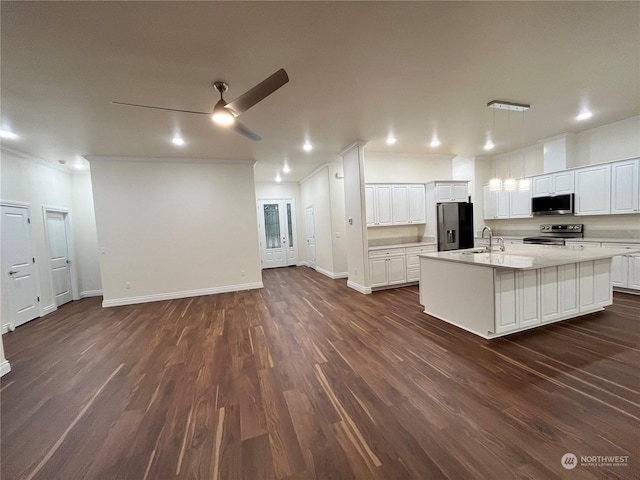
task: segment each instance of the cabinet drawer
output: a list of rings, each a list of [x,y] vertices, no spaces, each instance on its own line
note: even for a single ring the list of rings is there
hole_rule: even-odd
[[[572,246],[576,247],[577,246],[581,246],[584,248],[594,248],[599,247],[602,245],[598,242],[588,242],[570,241],[566,241],[565,244],[567,246]]]
[[[369,258],[375,258],[395,256],[401,256],[405,255],[405,248],[399,248],[397,249],[372,250],[369,251]]]
[[[407,248],[406,250],[406,254],[409,255],[415,255],[423,253],[433,252],[437,251],[437,246],[435,245],[430,245],[428,246]]]
[[[634,249],[640,249],[640,244],[632,244],[612,243],[604,243],[603,242],[602,247],[613,248]]]
[[[407,254],[406,259],[407,268],[411,267],[414,268],[419,268],[419,256],[416,254],[411,255]]]
[[[409,264],[407,270],[407,282],[410,282],[419,281],[420,277],[420,270],[419,266],[416,268],[409,268]]]

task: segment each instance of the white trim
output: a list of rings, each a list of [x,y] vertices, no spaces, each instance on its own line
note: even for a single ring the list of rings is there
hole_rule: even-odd
[[[7,324],[3,324],[1,327],[1,334],[4,335],[4,334],[9,332],[10,330],[10,325],[8,322]]]
[[[332,279],[348,278],[348,272],[333,273],[320,267],[316,267],[316,271]]]
[[[25,208],[30,209],[31,205],[30,203],[26,202],[17,201],[5,200],[0,199],[0,205],[3,206],[13,207],[20,208]]]
[[[134,297],[126,297],[107,300],[103,300],[102,305],[104,307],[120,306],[143,303],[184,298],[223,293],[263,288],[263,282],[253,282],[255,283],[240,284],[185,291],[156,294]]]
[[[357,147],[362,146],[364,146],[369,142],[365,140],[355,140],[340,150],[338,154],[341,156],[343,156],[351,150]]]
[[[103,296],[103,291],[104,290],[100,289],[99,290],[95,290],[81,291],[80,294],[80,298]]]
[[[0,365],[0,377],[3,376],[11,371],[11,369],[10,364],[8,360],[4,360]]]
[[[371,287],[365,287],[350,280],[347,281],[347,286],[361,293],[366,294],[371,294],[372,292]]]
[[[7,147],[3,145],[0,148],[0,150],[5,151],[9,153],[22,160],[32,161],[33,162],[45,166],[62,173],[71,174],[72,172],[68,169],[58,163],[54,163],[43,159],[26,154],[17,150],[12,149]]]
[[[241,159],[237,160],[205,158],[191,158],[169,157],[120,157],[116,156],[112,157],[108,156],[94,156],[88,155],[83,157],[89,162],[96,161],[126,162],[130,163],[135,162],[180,163],[213,163],[239,165],[255,165],[256,161],[252,159]]]
[[[57,306],[54,304],[52,304],[42,308],[42,313],[41,317],[53,312],[57,310]]]
[[[78,282],[78,271],[76,267],[75,245],[73,228],[71,216],[71,211],[69,208],[46,205],[42,205],[45,242],[48,258],[49,270],[51,285],[54,285],[50,262],[51,255],[50,252],[48,224],[48,213],[59,213],[64,215],[64,224],[67,241],[67,252],[70,263],[69,273],[70,273],[72,300],[80,300]]]
[[[322,171],[324,168],[329,169],[329,167],[334,166],[341,166],[343,165],[339,162],[329,162],[322,164],[309,174],[304,177],[303,179],[298,182],[301,185],[305,182],[309,180],[318,173]]]

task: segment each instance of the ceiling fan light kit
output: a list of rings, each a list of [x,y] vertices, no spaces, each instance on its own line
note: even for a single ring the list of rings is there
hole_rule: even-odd
[[[228,90],[228,84],[221,81],[217,81],[213,83],[214,88],[220,95],[220,99],[214,107],[213,112],[205,112],[175,109],[148,105],[111,101],[112,104],[145,108],[185,113],[205,115],[210,115],[214,123],[224,126],[233,126],[234,131],[254,141],[259,141],[263,139],[241,123],[236,120],[238,116],[277,90],[289,81],[288,75],[284,69],[280,69],[231,102],[227,103],[223,97],[223,93]]]

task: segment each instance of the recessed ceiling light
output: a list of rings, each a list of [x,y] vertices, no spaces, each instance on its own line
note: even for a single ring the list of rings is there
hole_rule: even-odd
[[[172,139],[172,143],[177,146],[184,146],[185,144],[185,140],[180,137],[177,136]]]
[[[88,168],[86,165],[78,163],[74,163],[73,166],[76,170],[84,170]]]
[[[275,180],[278,184],[279,183],[283,180],[282,179],[279,173],[278,173],[275,178]]]
[[[17,139],[18,137],[18,135],[17,135],[12,132],[8,130],[0,130],[0,138],[13,139]]]
[[[290,167],[286,164],[285,164],[282,170],[284,174],[285,173],[289,173],[290,171]]]
[[[491,140],[487,140],[487,141],[484,146],[484,150],[492,150],[494,147],[494,145]]]
[[[386,141],[387,145],[392,145],[396,143],[396,138],[392,135],[391,134],[387,137]]]
[[[307,152],[311,151],[313,148],[313,147],[309,141],[306,141],[304,145],[303,146],[303,150]]]
[[[578,115],[576,116],[576,120],[581,121],[586,120],[592,117],[592,112],[588,110],[585,110]]]
[[[434,137],[431,142],[430,145],[432,147],[437,147],[442,144],[441,143],[436,137]]]

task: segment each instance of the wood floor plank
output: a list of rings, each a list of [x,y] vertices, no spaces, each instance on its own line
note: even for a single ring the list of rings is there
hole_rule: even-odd
[[[590,478],[637,479],[640,466],[640,296],[615,293],[613,305],[600,312],[489,341],[421,313],[418,287],[408,287],[363,295],[308,268],[296,267],[263,271],[263,289],[103,309],[97,297],[70,303],[3,336],[12,371],[0,380],[0,477],[14,480],[59,478],[161,480],[175,479],[258,480],[359,479],[363,480],[493,478]],[[628,455],[628,466],[578,466],[568,474],[559,461],[567,451],[578,455]]]

